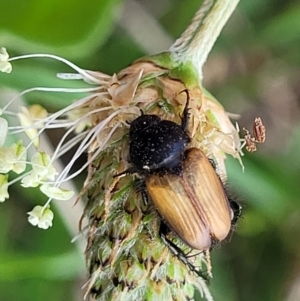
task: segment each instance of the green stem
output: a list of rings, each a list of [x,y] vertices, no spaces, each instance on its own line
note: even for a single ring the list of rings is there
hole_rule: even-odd
[[[183,33],[180,38],[175,41],[175,43],[171,46],[170,51],[174,53],[174,58],[182,62],[191,61],[198,71],[202,79],[202,68],[218,36],[232,14],[240,0],[204,0],[200,8],[195,15],[191,23]]]

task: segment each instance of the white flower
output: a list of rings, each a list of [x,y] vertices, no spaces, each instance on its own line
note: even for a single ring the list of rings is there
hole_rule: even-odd
[[[12,71],[12,67],[11,63],[8,62],[9,56],[6,50],[6,48],[2,47],[0,49],[0,70],[1,72],[10,73]]]
[[[32,156],[31,161],[33,170],[28,174],[22,178],[21,183],[22,186],[26,188],[29,187],[35,187],[39,186],[42,182],[42,181],[47,179],[53,181],[54,181],[55,177],[58,173],[55,169],[51,163],[51,159],[49,155],[42,151],[38,152],[37,152]]]
[[[49,155],[44,152],[41,151],[34,154],[31,159],[33,170],[34,171],[36,175],[38,175],[40,179],[48,179],[52,181],[56,178],[55,177],[58,173],[55,169],[51,163],[51,159]]]
[[[5,200],[5,199],[9,198],[8,189],[8,175],[6,175],[0,174],[0,202],[4,202]]]
[[[37,226],[42,229],[47,229],[52,226],[52,223],[54,216],[53,212],[51,211],[49,207],[45,208],[41,206],[35,206],[33,210],[29,212],[28,211],[29,218],[28,216],[28,220],[32,225]]]
[[[21,182],[21,186],[25,188],[32,187],[36,187],[40,185],[41,181],[40,177],[39,176],[36,172],[32,171],[32,172],[22,178]]]
[[[74,194],[74,192],[70,190],[63,189],[58,187],[52,187],[47,184],[42,184],[44,185],[41,185],[40,189],[42,192],[43,193],[50,198],[52,198],[58,200],[63,200],[61,201],[69,200]]]
[[[68,112],[67,113],[68,120],[72,121],[81,120],[77,125],[74,131],[77,134],[82,132],[85,128],[90,127],[92,126],[91,121],[89,117],[88,116],[84,118],[83,116],[87,114],[89,112],[89,108],[81,108],[79,109],[75,109],[71,110]]]
[[[9,172],[9,171],[13,169],[13,163],[15,158],[14,157],[9,148],[5,148],[3,147],[1,148],[0,149],[0,173],[4,173],[5,174]]]
[[[4,144],[6,139],[8,128],[8,123],[6,119],[2,118],[0,118],[0,146],[1,148]]]
[[[18,141],[17,143],[12,144],[10,148],[15,158],[15,163],[14,161],[12,170],[18,174],[22,173],[26,168],[26,161],[27,153],[25,148],[23,145],[22,141]]]
[[[25,107],[22,107],[20,113],[18,113],[19,121],[20,119],[20,123],[25,129],[26,127],[25,132],[29,138],[29,139],[34,141],[33,143],[36,148],[39,144],[38,131],[39,128],[42,128],[43,124],[43,122],[38,120],[44,120],[47,116],[47,112],[44,108],[39,105],[34,105],[30,107],[29,108],[29,109]]]
[[[43,207],[38,206],[29,213],[29,222],[42,228],[47,228],[52,225],[53,213],[46,207],[54,199],[64,201],[69,199],[74,195],[73,191],[61,188],[65,182],[70,181],[87,168],[108,145],[111,138],[116,131],[128,117],[127,106],[131,108],[127,103],[131,101],[120,85],[114,94],[114,98],[119,100],[118,104],[114,105],[107,89],[116,83],[111,77],[102,73],[87,71],[62,58],[53,55],[43,54],[22,55],[17,57],[9,58],[4,47],[0,52],[0,64],[4,62],[6,67],[10,66],[9,62],[22,59],[43,57],[55,59],[66,64],[75,71],[75,75],[63,75],[59,77],[66,79],[81,79],[89,83],[93,83],[92,87],[73,88],[55,87],[32,87],[15,96],[0,109],[0,174],[12,171],[19,173],[24,172],[27,165],[31,165],[32,170],[21,175],[8,183],[4,183],[3,188],[20,181],[22,187],[38,187],[49,198],[47,205]],[[28,108],[24,107],[16,114],[12,105],[14,101],[23,96],[34,91],[77,93],[84,93],[86,96],[75,101],[57,112],[50,114],[38,104]],[[33,146],[38,149],[39,143],[39,138],[45,130],[67,129],[51,156],[41,151],[37,151],[31,158],[31,162],[27,163],[26,150]],[[7,133],[11,135],[26,133],[30,140],[29,144],[24,147],[22,143],[15,144],[10,147],[4,147]],[[76,145],[76,151],[59,176],[53,165],[55,161],[70,150]],[[91,151],[92,146],[94,150],[88,161],[77,170],[72,172],[75,163],[82,154]],[[17,118],[19,124],[10,127],[2,117],[3,113],[12,118]],[[2,198],[8,198],[7,189]],[[135,94],[131,88],[131,97]],[[126,105],[121,101],[126,100]],[[124,116],[119,119],[120,114]]]
[[[0,148],[0,173],[7,173],[12,170],[17,173],[19,174],[23,172],[25,170],[26,166],[26,150],[24,146],[23,145],[22,140],[18,142],[13,144],[8,148],[4,148],[4,147]]]

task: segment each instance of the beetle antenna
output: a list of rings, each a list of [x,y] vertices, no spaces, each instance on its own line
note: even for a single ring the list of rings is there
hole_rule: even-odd
[[[144,115],[144,111],[141,109],[139,109],[141,114],[142,117]],[[126,120],[125,123],[129,125],[131,125],[131,122],[133,121],[130,121]]]
[[[186,89],[181,92],[179,93],[181,93],[185,92],[187,96],[187,99],[186,104],[183,111],[181,121],[181,125],[184,130],[186,130],[187,126],[190,113],[189,114],[190,107],[189,109],[189,104],[190,98],[188,89]]]

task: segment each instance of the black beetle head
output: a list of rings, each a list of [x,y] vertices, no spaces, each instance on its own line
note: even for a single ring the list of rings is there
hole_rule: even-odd
[[[133,140],[139,137],[145,129],[149,127],[159,123],[161,120],[161,118],[159,116],[155,115],[141,115],[141,116],[137,118],[130,123],[130,130],[129,134],[130,140]]]

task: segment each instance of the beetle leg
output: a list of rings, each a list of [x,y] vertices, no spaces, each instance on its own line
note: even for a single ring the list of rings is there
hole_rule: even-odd
[[[136,191],[136,192],[141,193],[142,200],[145,206],[147,206],[149,202],[149,198],[146,190],[146,187],[144,179],[139,179],[135,182],[134,187]]]
[[[210,158],[208,158],[208,160],[213,168],[215,171],[216,169],[216,164],[214,160]]]
[[[167,237],[165,236],[172,232],[170,228],[168,226],[164,221],[161,221],[159,232],[159,235],[162,236]]]
[[[115,175],[112,177],[115,178],[123,175],[132,174],[133,174],[137,172],[137,169],[133,166],[130,167],[122,172]]]
[[[173,254],[174,255],[185,265],[189,268],[189,270],[195,273],[200,277],[209,282],[209,278],[206,272],[199,269],[190,262],[189,262],[188,258],[181,248],[179,247],[166,237],[167,234],[171,231],[167,225],[162,221],[160,227],[159,231],[159,235],[164,243]]]
[[[233,231],[237,222],[242,216],[242,206],[238,203],[235,201],[231,199],[229,199],[229,201],[230,207],[232,211],[232,214],[231,227]]]

